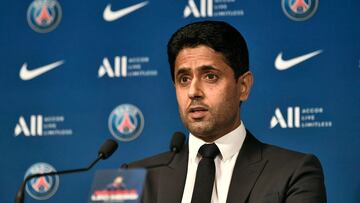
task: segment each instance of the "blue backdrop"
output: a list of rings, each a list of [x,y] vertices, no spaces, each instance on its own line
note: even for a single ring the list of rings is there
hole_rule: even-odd
[[[180,121],[166,54],[166,44],[172,33],[180,27],[191,22],[208,19],[226,21],[242,32],[248,43],[250,56],[250,68],[256,77],[250,99],[242,105],[242,119],[247,128],[262,141],[317,155],[323,164],[328,202],[360,202],[360,136],[360,90],[360,2],[353,0],[336,1],[300,0],[261,1],[257,0],[113,0],[80,1],[27,0],[22,1],[1,1],[0,34],[0,161],[1,165],[0,186],[0,202],[12,202],[15,194],[26,173],[82,167],[95,158],[100,144],[107,138],[117,138],[120,148],[110,159],[101,163],[90,172],[65,176],[55,179],[36,180],[28,184],[26,202],[39,202],[42,197],[46,202],[71,203],[87,202],[95,170],[101,168],[117,168],[122,164],[167,150],[172,133],[179,130],[187,133]]]

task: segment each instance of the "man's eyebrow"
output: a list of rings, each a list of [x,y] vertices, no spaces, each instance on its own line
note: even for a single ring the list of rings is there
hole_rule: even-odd
[[[204,65],[199,67],[194,71],[197,71],[204,72],[209,71],[218,71],[218,69],[213,66],[209,65]],[[177,75],[188,73],[192,71],[192,69],[190,68],[183,67],[182,69],[181,67],[176,71],[175,76],[179,76]]]
[[[176,71],[175,76],[180,75],[178,74],[183,74],[191,71],[191,69],[189,68],[178,68],[180,69]]]
[[[217,70],[214,66],[209,65],[206,65],[199,67],[200,71],[205,72],[203,71]]]

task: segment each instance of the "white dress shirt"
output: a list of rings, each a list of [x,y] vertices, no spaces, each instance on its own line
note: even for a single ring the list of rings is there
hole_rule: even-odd
[[[243,143],[246,136],[246,130],[242,121],[241,124],[234,130],[218,139],[214,142],[218,147],[222,155],[218,155],[214,160],[216,169],[216,173],[211,201],[211,203],[225,203],[227,199],[227,196],[229,188],[234,167],[241,147]],[[181,203],[191,203],[191,200],[196,177],[196,173],[198,165],[200,161],[201,157],[198,153],[199,148],[204,144],[209,144],[200,139],[196,137],[190,133],[189,140],[189,152],[188,167],[184,191]]]

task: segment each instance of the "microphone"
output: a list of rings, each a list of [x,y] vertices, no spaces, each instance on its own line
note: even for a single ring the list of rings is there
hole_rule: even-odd
[[[22,183],[21,186],[16,194],[15,201],[13,202],[18,203],[23,203],[24,201],[24,192],[26,184],[30,179],[43,176],[49,176],[67,174],[71,173],[84,172],[89,170],[100,160],[104,160],[108,158],[115,152],[118,147],[118,146],[117,142],[111,139],[108,139],[101,147],[98,152],[97,158],[87,167],[78,169],[65,170],[56,172],[52,172],[37,174],[33,174],[26,177]]]
[[[175,157],[175,155],[181,151],[185,142],[185,135],[181,132],[175,132],[172,137],[170,144],[170,150],[172,153],[170,160],[167,163],[163,164],[164,163],[147,166],[144,168],[149,169],[165,166],[168,166],[173,160]],[[129,165],[125,163],[119,168],[124,169],[128,169],[129,167]]]
[[[170,151],[177,153],[180,152],[184,144],[185,140],[185,135],[181,132],[175,132],[173,135],[170,145]]]
[[[172,153],[172,155],[169,161],[164,165],[162,166],[168,166],[172,162],[175,157],[175,155],[181,151],[183,147],[185,140],[185,135],[181,132],[175,132],[172,137],[172,139],[170,145],[170,150]],[[147,169],[149,169],[159,167],[162,165],[160,164],[156,165],[158,166],[155,165],[147,167]]]
[[[116,151],[118,147],[118,143],[115,141],[111,139],[109,139],[103,144],[98,152],[98,159],[100,156],[100,159],[104,160],[108,158]]]

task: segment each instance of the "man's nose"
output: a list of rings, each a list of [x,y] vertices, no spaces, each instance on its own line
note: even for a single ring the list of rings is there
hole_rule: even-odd
[[[203,93],[201,82],[197,79],[193,79],[191,82],[188,93],[189,98],[192,99],[196,99],[203,98],[204,94]]]

